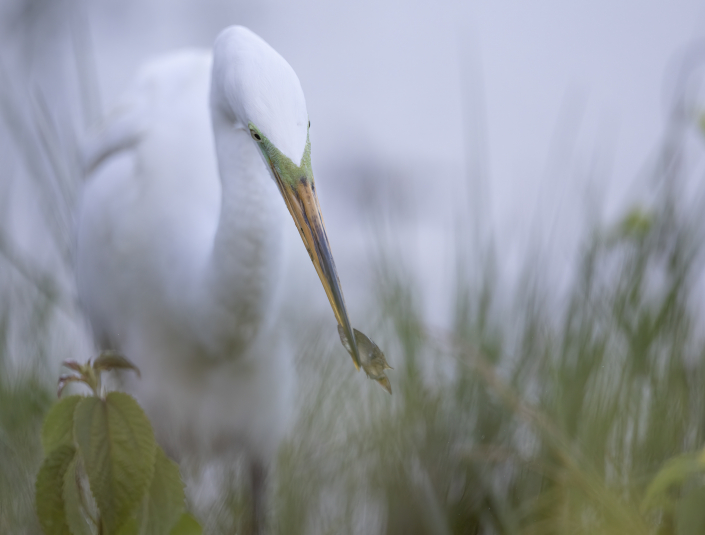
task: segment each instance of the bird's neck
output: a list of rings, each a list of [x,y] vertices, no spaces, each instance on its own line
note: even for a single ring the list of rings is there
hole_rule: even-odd
[[[268,315],[275,294],[281,263],[281,224],[277,202],[282,202],[278,191],[247,131],[235,129],[224,121],[220,122],[214,119],[214,134],[222,189],[220,215],[212,250],[209,269],[211,299],[215,300],[217,305],[230,312],[231,325],[222,326],[229,332],[240,331],[235,335],[245,344],[260,331]]]

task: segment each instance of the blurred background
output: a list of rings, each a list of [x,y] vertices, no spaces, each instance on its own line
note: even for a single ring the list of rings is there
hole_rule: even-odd
[[[215,0],[0,0],[0,533],[40,533],[33,509],[33,483],[41,458],[39,432],[65,358],[87,359],[93,347],[77,302],[72,259],[74,212],[82,183],[79,146],[91,128],[106,115],[143,60],[180,47],[209,47],[220,30],[231,23],[250,27],[285,57],[301,79],[310,115],[314,173],[352,318],[383,348],[392,367],[393,398],[355,374],[340,347],[323,291],[305,300],[322,321],[288,326],[297,333],[299,388],[295,426],[281,451],[274,477],[271,525],[280,533],[705,533],[705,332],[703,262],[705,139],[703,132],[705,45],[705,6],[693,0],[561,2],[557,0],[451,2],[368,0],[353,3]],[[191,506],[209,533],[232,533],[240,524],[244,505],[238,467],[200,466],[183,467]],[[319,286],[302,246],[290,248],[302,288]],[[292,291],[285,303],[302,302]]]

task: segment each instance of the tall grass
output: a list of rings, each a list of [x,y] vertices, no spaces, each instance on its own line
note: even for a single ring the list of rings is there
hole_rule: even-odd
[[[298,373],[307,387],[300,392],[296,424],[281,451],[273,479],[271,522],[274,533],[455,534],[686,533],[701,520],[703,482],[695,469],[666,487],[672,500],[650,510],[643,505],[650,483],[670,458],[705,447],[705,349],[702,312],[693,297],[702,266],[702,205],[689,202],[677,189],[683,173],[677,156],[683,140],[669,137],[653,175],[657,193],[649,205],[628,211],[620,221],[585,235],[578,270],[561,302],[539,266],[527,264],[526,282],[507,303],[494,268],[500,261],[489,246],[478,253],[481,276],[465,262],[471,245],[458,236],[457,278],[449,300],[454,303],[452,325],[444,331],[426,324],[420,282],[383,255],[376,259],[374,296],[369,313],[378,329],[368,333],[385,351],[395,370],[390,375],[395,393],[391,398],[372,382],[351,376],[349,360],[342,358],[336,334],[309,329],[299,342]],[[40,96],[28,101],[5,85],[0,93],[1,125],[20,151],[0,153],[23,161],[46,211],[45,231],[54,255],[37,260],[15,245],[9,220],[0,213],[0,521],[0,533],[40,533],[33,509],[33,483],[40,461],[39,427],[53,396],[54,363],[70,355],[72,344],[56,334],[75,322],[73,334],[81,333],[76,308],[65,292],[71,240],[68,231],[78,181],[75,154],[63,154],[52,115]],[[220,478],[231,482],[201,510],[203,523],[211,533],[230,533],[239,527],[245,506],[237,466]],[[12,180],[3,166],[3,186]]]
[[[667,199],[645,211],[633,210],[614,226],[596,231],[586,242],[579,270],[559,321],[551,310],[543,310],[540,290],[516,296],[513,312],[503,315],[493,303],[497,283],[489,274],[474,288],[459,274],[454,328],[443,331],[425,326],[418,285],[381,258],[377,275],[379,332],[370,333],[394,361],[392,399],[371,382],[352,380],[335,340],[312,332],[298,359],[298,372],[307,382],[294,432],[282,449],[275,477],[272,523],[280,533],[673,533],[679,521],[673,511],[644,511],[640,506],[650,482],[669,458],[704,447],[705,398],[702,337],[689,295],[699,266],[698,244],[691,219]],[[32,482],[39,460],[38,427],[51,398],[46,382],[33,374],[9,374],[5,358],[0,379],[0,495],[3,504],[0,522],[3,532],[38,532],[32,509]],[[228,533],[243,507],[235,486],[206,511],[207,525],[215,532]]]
[[[30,69],[48,58],[56,66],[59,46],[47,36],[46,29],[60,27],[72,13],[56,3],[44,6],[28,5],[6,10],[13,20],[3,20],[3,46],[0,55],[0,533],[39,534],[40,528],[34,510],[34,481],[42,456],[39,433],[44,415],[54,400],[60,360],[71,357],[80,358],[83,328],[71,284],[72,209],[80,180],[73,126],[59,120],[62,102],[48,102],[43,88],[62,96],[61,82],[43,79]],[[17,39],[10,44],[10,35]]]
[[[693,292],[701,272],[701,202],[689,204],[674,191],[672,167],[667,167],[651,206],[631,209],[615,225],[594,229],[585,240],[578,271],[560,313],[545,306],[552,287],[538,275],[527,276],[526,290],[512,298],[510,311],[497,304],[500,282],[493,274],[491,259],[479,284],[461,268],[455,290],[455,321],[451,330],[442,331],[425,326],[419,281],[411,280],[385,258],[379,258],[375,308],[381,327],[372,335],[392,358],[395,398],[390,400],[368,385],[352,381],[326,350],[310,350],[300,364],[302,375],[315,381],[303,398],[299,423],[281,458],[276,502],[278,530],[282,533],[536,533],[699,533],[705,527],[702,464],[662,489],[680,505],[646,509],[643,504],[651,482],[670,458],[705,447],[705,350],[700,313]]]

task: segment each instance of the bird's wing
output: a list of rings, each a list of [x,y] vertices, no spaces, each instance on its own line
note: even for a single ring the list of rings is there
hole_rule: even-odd
[[[199,232],[204,225],[210,231],[218,212],[219,187],[208,114],[208,86],[211,54],[203,51],[189,50],[176,52],[145,63],[104,121],[97,125],[83,141],[81,157],[87,179],[83,189],[77,215],[76,266],[79,296],[98,338],[123,339],[128,325],[133,325],[137,316],[133,304],[163,299],[166,291],[157,276],[180,247],[189,249],[193,243],[209,243]],[[208,217],[200,217],[201,213],[213,214]]]
[[[145,128],[146,118],[141,109],[145,108],[137,103],[129,103],[125,106],[116,108],[113,112],[98,128],[96,132],[92,133],[84,143],[82,157],[84,173],[86,176],[92,174],[98,166],[111,156],[122,151],[133,147],[138,143],[141,135]]]
[[[187,83],[183,78],[200,74],[204,64],[210,69],[210,52],[196,49],[187,49],[154,59],[143,64],[134,79],[106,118],[92,128],[82,143],[82,163],[85,176],[89,176],[104,162],[114,156],[137,146],[154,121],[159,121],[158,113],[165,111],[163,103],[171,101],[171,96]]]

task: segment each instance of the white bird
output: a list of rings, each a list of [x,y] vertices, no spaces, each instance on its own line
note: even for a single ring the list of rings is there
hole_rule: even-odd
[[[140,367],[143,379],[136,382],[137,394],[156,428],[159,439],[172,449],[195,451],[207,458],[239,445],[250,460],[257,518],[262,519],[261,492],[264,474],[287,428],[291,404],[292,350],[276,333],[277,287],[282,275],[282,230],[287,221],[280,216],[286,203],[322,282],[338,322],[350,342],[356,368],[360,362],[320,210],[311,165],[308,112],[300,83],[291,66],[259,37],[246,28],[234,26],[223,31],[215,41],[213,52],[185,51],[153,61],[142,68],[136,80],[101,130],[85,147],[85,164],[91,175],[85,187],[79,209],[76,266],[79,295],[99,344],[117,348]]]

